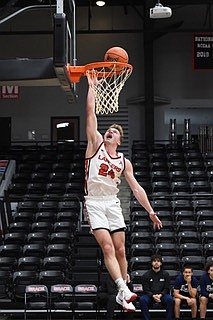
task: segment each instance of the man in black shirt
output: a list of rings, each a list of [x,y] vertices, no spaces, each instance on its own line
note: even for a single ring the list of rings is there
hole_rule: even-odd
[[[173,320],[173,299],[170,293],[170,278],[169,273],[162,269],[162,259],[161,255],[156,254],[151,257],[151,262],[152,268],[144,273],[142,280],[143,290],[143,295],[139,298],[141,310],[143,315],[143,320],[150,320],[151,318],[149,311],[149,308],[155,303],[161,303],[166,309],[166,320]]]

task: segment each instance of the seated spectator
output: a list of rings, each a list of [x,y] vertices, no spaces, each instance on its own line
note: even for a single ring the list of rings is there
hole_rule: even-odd
[[[144,320],[150,320],[151,318],[149,310],[154,303],[161,303],[166,309],[166,320],[173,320],[173,299],[170,293],[170,278],[169,273],[162,268],[162,258],[160,254],[156,254],[151,257],[151,264],[152,268],[146,272],[143,276],[142,280],[143,290],[143,295],[139,297],[140,305]]]
[[[101,285],[98,296],[98,303],[100,307],[102,307],[106,308],[107,312],[106,317],[107,320],[113,320],[114,313],[114,309],[115,311],[117,305],[116,300],[116,296],[118,292],[118,289],[115,283],[111,277],[109,273],[108,272],[106,276],[101,279]],[[127,275],[127,278],[128,286],[131,286],[129,275]],[[125,310],[128,311],[130,310]]]
[[[207,307],[207,303],[210,301],[211,302],[213,302],[213,261],[206,263],[205,271],[207,271],[201,276],[200,281],[200,295],[199,299],[200,303],[200,320],[205,320]]]
[[[194,276],[193,275],[193,269],[189,266],[184,266],[182,274],[178,276],[175,280],[174,287],[174,301],[175,305],[174,310],[175,316],[175,320],[179,320],[180,318],[180,309],[182,304],[185,303],[191,308],[192,320],[196,320],[197,312],[197,295],[198,279]]]

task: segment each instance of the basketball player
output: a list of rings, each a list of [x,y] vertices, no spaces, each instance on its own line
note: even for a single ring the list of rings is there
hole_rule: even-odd
[[[90,224],[91,230],[102,250],[106,267],[118,288],[118,293],[116,297],[117,304],[122,305],[123,309],[130,312],[136,310],[132,302],[138,296],[129,290],[126,284],[127,272],[127,263],[125,251],[125,229],[126,227],[119,200],[117,196],[121,173],[124,174],[127,181],[136,198],[139,202],[146,210],[156,229],[160,229],[163,225],[154,212],[144,190],[137,182],[133,174],[133,168],[131,162],[124,157],[122,153],[117,152],[117,147],[122,143],[123,131],[120,125],[114,124],[107,130],[103,137],[98,130],[97,118],[95,111],[95,100],[94,91],[92,87],[97,80],[95,76],[92,78],[88,77],[88,89],[86,113],[86,131],[87,137],[85,189],[86,194],[85,199],[85,204],[88,220]]]

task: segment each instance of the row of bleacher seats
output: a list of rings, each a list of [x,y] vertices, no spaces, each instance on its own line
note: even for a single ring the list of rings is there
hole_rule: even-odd
[[[83,152],[85,150],[86,146],[86,142],[84,141],[71,141],[69,142],[55,142],[49,144],[40,142],[32,143],[28,142],[20,144],[16,143],[14,143],[8,146],[2,146],[1,149],[1,154],[2,154],[8,157],[8,159],[11,159],[11,155],[14,156],[18,155],[20,157],[24,155],[35,154],[44,154],[54,155],[70,153],[75,153],[79,154]]]
[[[28,283],[27,272],[32,272],[37,276],[31,278],[35,284],[44,283],[48,285],[57,283],[58,281],[74,285],[83,282],[88,283],[99,284],[100,264],[102,259],[100,249],[87,228],[86,232],[80,232],[82,219],[76,221],[76,210],[65,201],[66,196],[62,194],[57,196],[53,191],[53,198],[60,201],[50,201],[50,195],[45,194],[40,195],[32,192],[31,194],[27,192],[19,194],[17,198],[11,196],[8,200],[17,202],[17,208],[11,218],[0,248],[0,272],[9,272],[10,284],[9,291],[11,301],[22,300],[25,288]],[[206,210],[207,201],[203,196],[195,194],[184,193],[182,199],[178,194],[167,197],[167,191],[162,195],[153,195],[153,192],[145,188],[152,202],[153,207],[163,221],[164,229],[159,232],[154,232],[146,213],[142,212],[142,209],[133,198],[130,206],[129,235],[127,235],[127,254],[132,278],[135,283],[140,282],[142,272],[150,267],[148,260],[151,254],[157,251],[163,255],[172,276],[179,274],[183,259],[188,258],[192,259],[195,248],[202,247],[202,254],[196,255],[202,258],[201,262],[197,262],[196,268],[201,272],[201,263],[211,258],[210,251],[204,255],[204,248],[206,244],[211,245],[210,239],[204,243],[201,239],[202,235],[199,224],[201,220],[205,220],[204,215],[200,214],[198,210]],[[25,177],[25,186],[30,187],[38,179],[47,179],[44,184],[57,183],[57,176],[63,186],[73,181],[66,181],[66,178],[72,179],[72,172],[78,172],[79,168],[78,164],[85,165],[80,156],[78,163],[70,161],[70,155],[59,157],[57,148],[52,152],[49,147],[46,153],[51,153],[51,157],[42,156],[43,151],[34,150],[34,154],[39,153],[39,160],[30,155],[30,148],[25,147],[24,152],[19,150],[13,151],[12,159],[17,154],[17,170],[12,183],[20,183],[22,178]],[[193,246],[188,247],[188,253],[184,254],[181,245],[187,245],[178,239],[177,224],[186,219],[188,215],[198,228]],[[13,259],[14,263],[10,270],[4,270],[6,264],[11,265],[6,259]],[[163,146],[147,147],[148,152],[155,152]],[[72,152],[60,144],[60,154]],[[16,238],[15,233],[20,233],[24,234],[21,239]],[[23,286],[16,288],[16,278]],[[26,223],[26,229],[21,231],[23,225],[18,223]],[[149,155],[149,163],[154,158]],[[82,166],[80,177],[83,177]],[[184,227],[179,223],[179,229]],[[164,153],[168,146],[164,147]],[[0,287],[2,280],[0,275]],[[159,167],[156,171],[160,173]],[[78,153],[77,148],[74,153]],[[25,153],[25,158],[21,155]],[[144,170],[144,180],[146,171]],[[81,156],[84,153],[80,151]],[[151,172],[149,164],[149,173]],[[185,230],[180,232],[189,232]],[[16,243],[12,242],[16,239]]]
[[[149,146],[137,140],[132,147],[132,160],[134,173],[141,186],[146,190],[152,206],[154,210],[163,223],[163,229],[159,230],[154,230],[146,212],[140,205],[133,195],[130,205],[130,219],[129,228],[131,233],[129,247],[129,262],[132,278],[135,283],[140,283],[143,273],[150,268],[150,256],[155,253],[163,255],[164,266],[169,272],[173,283],[177,274],[179,274],[184,264],[190,264],[194,269],[195,273],[198,277],[203,273],[206,262],[213,259],[213,232],[213,200],[212,196],[213,178],[213,153],[202,154],[197,143],[183,145],[175,144],[156,144]]]
[[[84,143],[68,143],[48,146],[14,146],[7,150],[1,150],[0,158],[16,159],[16,171],[9,186],[5,198],[6,202],[17,204],[10,214],[8,212],[8,227],[1,239],[0,252],[0,297],[5,305],[5,298],[12,303],[8,305],[9,310],[13,308],[13,303],[17,301],[21,303],[18,308],[22,307],[26,285],[33,284],[46,284],[50,290],[50,285],[70,283],[74,286],[79,283],[98,283],[98,259],[100,255],[99,248],[92,235],[85,241],[81,235],[83,187],[84,183],[84,159],[85,147]]]
[[[81,167],[79,167],[77,172],[71,170],[70,172],[55,171],[51,172],[43,172],[17,173],[13,176],[13,178],[12,182],[15,183],[54,183],[58,182],[59,183],[61,182],[66,183],[71,182],[74,180],[78,180],[82,181],[83,179],[82,174]]]
[[[99,280],[99,268],[100,250],[93,236],[87,233],[82,233],[72,226],[72,230],[53,232],[53,233],[46,231],[23,233],[8,233],[4,235],[0,249],[0,295],[1,299],[9,299],[13,302],[19,300],[23,302],[23,296],[26,285],[33,284],[44,284],[48,286],[59,283],[68,283],[74,285],[81,283],[92,283],[98,286]]]
[[[139,143],[134,143],[132,149],[132,157],[134,172],[135,175],[140,184],[145,188],[147,192],[153,194],[161,192],[172,194],[181,192],[188,193],[198,193],[202,192],[211,193],[213,185],[213,153],[211,152],[202,155],[198,145],[185,148],[177,145],[173,145],[173,149],[169,149],[164,145],[155,145],[156,149],[150,151],[147,146]]]
[[[168,142],[162,142],[156,141],[153,143],[146,143],[145,141],[141,140],[134,140],[132,144],[132,149],[133,153],[143,150],[144,151],[148,151],[149,153],[156,152],[166,152],[183,151],[194,151],[199,150],[200,152],[200,146],[198,141],[177,141],[166,143]]]
[[[74,143],[69,143],[39,146],[39,145],[31,146],[13,146],[6,152],[5,150],[1,150],[0,157],[12,159],[16,160],[16,171],[8,188],[7,195],[10,201],[19,201],[23,199],[33,200],[58,199],[70,199],[70,193],[75,193],[82,199],[83,195],[84,181],[84,165],[85,143]]]
[[[29,173],[27,174],[36,173],[42,173],[51,174],[52,172],[73,173],[73,174],[78,172],[78,171],[82,169],[82,166],[84,166],[84,162],[83,159],[79,160],[77,160],[77,162],[68,161],[70,162],[56,162],[56,159],[53,159],[53,162],[49,163],[35,161],[35,163],[28,163],[20,162],[17,166],[17,173]]]
[[[197,212],[198,210],[205,209],[210,209],[210,211],[213,207],[213,200],[211,196],[211,194],[207,195],[206,194],[202,195],[203,194],[195,195],[195,196],[188,194],[184,194],[180,193],[179,195],[172,197],[168,196],[168,197],[155,197],[150,197],[150,202],[154,210],[158,211],[159,210],[168,210],[174,212],[178,210],[193,210],[193,212]],[[133,198],[130,204],[130,215],[131,215],[136,211],[140,211],[144,209],[141,206],[135,198],[133,196]]]
[[[201,236],[205,236],[205,232],[211,232],[213,227],[213,221],[211,216],[211,219],[203,220],[197,223],[197,222],[193,220],[187,219],[180,221],[174,221],[167,219],[161,219],[161,220],[163,224],[162,234],[165,230],[165,232],[172,232],[178,236],[182,234],[180,233],[187,232],[191,232],[191,236],[195,233],[197,237],[197,243],[199,239],[200,240],[201,240]],[[131,223],[130,228],[131,232],[151,232],[152,228],[152,224],[151,222],[146,220],[147,219],[143,219],[132,222]]]
[[[82,215],[82,204],[80,199],[74,194],[72,194],[72,198],[68,200],[58,200],[35,201],[23,200],[16,203],[15,211],[8,214],[8,220],[9,224],[7,228],[9,230],[16,227],[18,231],[18,223],[20,223],[20,230],[21,228],[21,223],[25,223],[42,222],[67,221],[74,222],[80,219]]]
[[[186,162],[196,160],[207,161],[212,159],[212,152],[207,152],[203,154],[201,151],[198,143],[188,144],[183,145],[179,144],[171,144],[167,145],[158,143],[153,145],[148,145],[137,141],[133,141],[132,150],[132,159],[134,163],[138,160],[146,160],[151,162],[156,161],[162,161],[170,163],[170,161],[177,160],[185,160]]]
[[[73,181],[65,183],[66,182],[54,182],[46,183],[42,182],[18,183],[11,183],[8,188],[7,192],[8,196],[11,201],[19,201],[23,199],[33,200],[33,199],[37,200],[54,199],[64,199],[72,197],[70,194],[75,194],[82,199],[83,192],[84,186],[82,181],[78,181],[73,179]]]

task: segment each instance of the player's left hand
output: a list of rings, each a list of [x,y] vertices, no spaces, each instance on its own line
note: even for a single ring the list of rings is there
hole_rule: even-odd
[[[152,212],[149,214],[151,221],[152,219],[153,225],[154,230],[160,230],[163,226],[161,220],[157,217],[156,213]]]
[[[89,87],[95,88],[93,87],[96,86],[99,84],[100,80],[99,81],[97,77],[97,73],[95,70],[91,72],[87,71],[86,74],[88,82]]]

